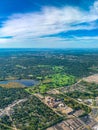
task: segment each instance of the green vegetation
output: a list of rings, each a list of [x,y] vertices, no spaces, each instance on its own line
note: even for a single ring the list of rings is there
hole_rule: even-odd
[[[0,87],[0,109],[7,107],[8,105],[12,103],[16,100],[22,99],[27,97],[30,95],[22,88],[4,88]]]
[[[64,101],[67,105],[75,110],[79,110],[80,109],[84,110],[86,114],[89,114],[91,112],[91,108],[81,103],[79,103],[73,99],[69,97],[66,96],[64,100]]]
[[[9,116],[5,115],[0,119],[0,127],[1,129],[0,130],[12,130],[12,126],[11,128],[12,123],[9,118]]]
[[[80,84],[84,86],[85,86],[86,89],[93,92],[94,90],[98,90],[98,84],[94,83],[90,83],[85,81],[81,81]]]
[[[62,74],[64,75],[58,74],[54,74],[56,75],[52,75],[52,81],[54,85],[55,86],[59,86],[59,87],[71,85],[75,83],[75,77],[71,75],[66,75]]]
[[[85,92],[76,91],[72,92],[69,92],[65,94],[70,97],[74,98],[78,99],[76,98],[85,99],[93,99],[95,97],[95,93],[94,95],[91,93]],[[96,96],[97,96],[97,95],[96,94]]]
[[[52,68],[55,73],[62,73],[64,70],[65,69],[64,66],[53,66]]]
[[[83,52],[64,50],[48,50],[44,51],[42,50],[38,51],[32,50],[29,51],[10,51],[9,53],[6,51],[3,52],[5,53],[0,52],[0,61],[2,61],[0,64],[0,80],[15,79],[38,79],[43,79],[48,75],[52,75],[58,73],[62,74],[73,75],[78,78],[80,78],[84,76],[86,76],[92,73],[96,73],[96,71],[92,69],[88,69],[91,68],[94,66],[94,68],[98,68],[98,53],[95,52],[94,56],[93,54],[88,52],[88,53],[81,51]]]
[[[0,123],[0,130],[11,130],[13,129],[8,126],[4,124]]]
[[[49,90],[55,88],[57,88],[70,85],[74,84],[76,80],[74,76],[70,75],[62,74],[59,73],[59,74],[50,75],[46,77],[45,78],[39,85],[32,88],[32,90],[30,87],[30,91],[32,91],[34,93],[40,92],[41,93],[45,93]]]
[[[66,93],[66,95],[72,97],[72,98],[76,98],[77,100],[77,98],[84,99],[93,99],[98,96],[98,90],[96,91],[97,90],[92,90],[92,92],[82,92],[78,91],[70,92]]]
[[[61,121],[63,119],[56,114],[48,107],[37,98],[36,97],[32,95],[33,96],[29,97],[27,101],[15,106],[13,110],[14,111],[11,115],[12,120],[13,120],[15,125],[17,129],[26,130],[36,130],[41,129],[39,130],[44,130],[48,127],[52,125]],[[5,123],[3,124],[11,126],[14,123],[12,122],[11,122],[8,116],[4,116],[6,117],[1,118],[1,123]]]
[[[91,112],[91,108],[84,104],[80,103],[75,100],[71,98],[70,97],[70,96],[65,95],[67,94],[57,94],[55,95],[50,95],[52,96],[56,98],[56,99],[60,99],[67,105],[72,108],[74,109],[72,110],[77,110],[81,109],[85,111],[85,114],[87,114]]]
[[[69,86],[71,87],[61,89],[62,92],[65,91],[67,96],[68,96],[75,99],[83,99],[81,100],[90,99],[95,99],[98,95],[98,84],[94,83],[90,83],[85,81],[81,81],[81,82],[73,86]]]
[[[85,114],[91,113],[91,109],[86,105],[76,100],[77,98],[84,99],[92,99],[98,96],[98,85],[97,85],[93,83],[91,84],[83,81],[77,85],[73,87],[71,85],[77,82],[80,78],[88,76],[88,75],[96,73],[96,72],[98,68],[98,52],[92,53],[87,53],[84,51],[79,51],[52,50],[48,50],[42,51],[44,50],[36,51],[34,50],[30,51],[26,51],[22,50],[24,51],[15,51],[9,52],[9,53],[5,51],[4,53],[0,52],[0,61],[2,61],[0,64],[0,80],[21,79],[35,79],[39,80],[39,84],[33,87],[27,88],[17,83],[10,83],[6,85],[1,85],[4,87],[0,87],[0,109],[3,109],[2,110],[10,105],[14,102],[20,99],[27,99],[26,101],[16,105],[12,108],[9,116],[4,114],[4,115],[0,117],[0,129],[3,130],[9,130],[13,127],[13,123],[15,125],[17,129],[24,130],[44,130],[48,127],[61,121],[62,119],[61,117],[57,115],[54,111],[47,106],[36,97],[32,94],[36,93],[40,93],[44,95],[48,95],[48,90],[56,89],[56,88],[60,89],[61,92],[62,89],[62,94],[52,94],[50,95],[57,98],[55,99],[60,99],[65,104],[70,107],[76,110],[80,109],[85,111],[84,115]],[[66,93],[63,92],[64,88]]]

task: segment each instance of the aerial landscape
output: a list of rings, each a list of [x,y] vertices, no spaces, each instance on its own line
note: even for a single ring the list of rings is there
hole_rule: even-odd
[[[0,124],[0,129],[3,130],[46,130],[74,130],[78,129],[85,130],[96,130],[96,126],[98,129],[98,49],[39,49],[27,49],[27,52],[23,49],[1,49],[0,54],[0,61],[2,61],[0,64]]]
[[[4,0],[0,2],[0,130],[98,130],[98,1],[96,0],[61,0]]]

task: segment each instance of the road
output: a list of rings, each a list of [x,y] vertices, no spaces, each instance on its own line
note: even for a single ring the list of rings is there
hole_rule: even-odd
[[[4,108],[5,109],[0,110],[0,118],[4,115],[8,115],[9,116],[11,111],[13,107],[21,103],[22,102],[24,102],[28,99],[21,99],[17,101],[15,101],[11,104]]]

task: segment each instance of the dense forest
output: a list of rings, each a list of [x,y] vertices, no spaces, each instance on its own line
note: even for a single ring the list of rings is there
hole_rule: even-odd
[[[23,98],[27,98],[29,95],[24,89],[20,88],[4,88],[0,87],[0,109],[7,107],[8,105],[12,103],[16,100],[23,99]]]
[[[24,51],[20,49],[22,51],[16,50],[18,51],[6,51],[8,50],[2,51],[0,53],[0,61],[2,61],[0,64],[0,80],[15,79],[22,79],[26,78],[30,79],[42,79],[46,76],[51,74],[55,74],[60,73],[72,75],[77,77],[81,77],[86,76],[93,73],[97,73],[95,72],[98,71],[98,54],[96,50],[91,52],[90,50],[82,50],[78,51],[74,50],[36,50],[32,50]]]
[[[63,119],[60,117],[48,107],[37,98],[33,95],[29,97],[27,101],[23,102],[20,104],[13,107],[13,110],[9,116],[7,115],[3,116],[0,120],[0,128],[1,126],[2,130],[5,130],[5,126],[7,127],[6,129],[12,127],[14,122],[14,125],[18,128],[16,129],[27,130],[39,130],[37,129],[43,130],[52,125],[61,121]],[[21,97],[21,94],[20,95]]]

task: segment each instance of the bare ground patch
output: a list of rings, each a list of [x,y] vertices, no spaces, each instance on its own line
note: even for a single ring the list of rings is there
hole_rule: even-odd
[[[93,74],[95,75],[88,76],[87,78],[83,78],[83,80],[87,82],[92,82],[90,83],[94,82],[98,84],[98,74]]]

